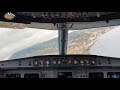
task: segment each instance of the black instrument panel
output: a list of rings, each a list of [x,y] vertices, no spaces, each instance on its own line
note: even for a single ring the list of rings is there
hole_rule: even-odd
[[[33,65],[36,67],[73,67],[71,66],[76,67],[120,67],[120,60],[119,58],[107,57],[103,56],[89,55],[64,55],[66,56],[62,55],[64,56],[60,55],[52,55],[48,56],[41,56],[43,57],[34,58]]]
[[[93,55],[47,55],[43,56],[39,56],[24,58],[12,60],[2,61],[0,61],[0,67],[2,72],[0,73],[4,72],[3,75],[4,76],[7,78],[20,78],[24,77],[25,78],[47,78],[51,77],[64,78],[120,78],[120,59],[118,58],[108,57]]]
[[[35,58],[33,63],[35,64],[32,64],[36,67],[68,67],[71,66],[69,67],[73,66],[77,66],[75,67],[80,66],[96,66],[96,57],[91,56],[87,56],[83,55],[84,56],[78,55],[70,55],[66,56],[68,55],[64,56],[58,56],[60,55],[56,56],[50,56],[46,57],[48,56],[44,57],[45,56],[41,57]]]
[[[8,22],[24,23],[29,24],[32,22],[47,23],[56,23],[71,22],[87,22],[100,21],[109,20],[116,19],[120,19],[120,13],[118,12],[13,12],[14,15],[15,13],[15,18],[12,20]],[[2,21],[6,21],[3,17],[5,13],[6,12],[1,12],[0,19]]]
[[[0,61],[0,67],[3,68],[18,68],[16,67],[23,68],[45,68],[43,67],[48,68],[73,68],[82,67],[86,68],[84,67],[91,68],[101,68],[106,67],[110,68],[117,67],[117,68],[120,67],[120,59],[118,58],[107,57],[94,55],[46,55],[44,56],[37,56],[24,58],[16,59],[12,60]]]

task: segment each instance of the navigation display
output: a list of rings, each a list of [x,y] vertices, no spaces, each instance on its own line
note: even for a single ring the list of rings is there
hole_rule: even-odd
[[[103,78],[104,77],[102,72],[93,72],[89,73],[89,78]]]
[[[107,78],[120,78],[120,72],[108,72],[107,74]]]

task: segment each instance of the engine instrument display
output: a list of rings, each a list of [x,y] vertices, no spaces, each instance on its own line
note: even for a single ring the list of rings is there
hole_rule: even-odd
[[[93,72],[89,73],[89,78],[104,78],[103,73],[101,72]]]

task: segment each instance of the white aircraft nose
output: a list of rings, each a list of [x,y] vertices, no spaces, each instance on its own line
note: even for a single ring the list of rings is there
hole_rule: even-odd
[[[90,53],[92,54],[105,56],[114,57],[119,57],[120,59],[120,26],[117,27],[108,32],[97,38],[96,42],[95,43],[90,49]]]

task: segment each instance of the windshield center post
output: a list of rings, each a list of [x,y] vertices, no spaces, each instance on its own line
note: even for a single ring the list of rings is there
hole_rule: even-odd
[[[65,55],[67,53],[67,49],[68,35],[67,24],[65,23],[59,23],[58,26],[58,34],[59,48],[59,54],[61,55]]]

